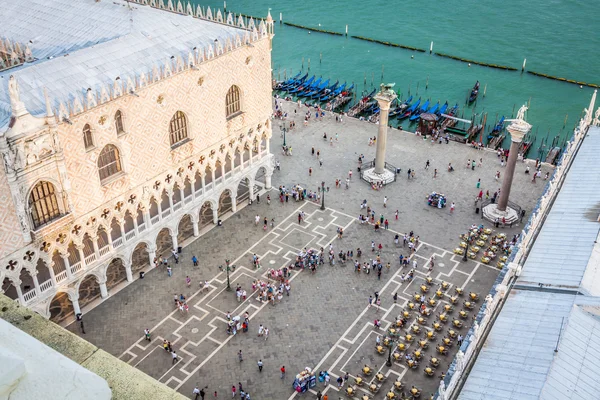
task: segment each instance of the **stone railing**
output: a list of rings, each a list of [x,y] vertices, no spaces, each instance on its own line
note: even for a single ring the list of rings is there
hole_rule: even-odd
[[[536,238],[567,175],[568,171],[592,121],[584,116],[576,127],[572,138],[567,144],[550,180],[547,184],[541,197],[532,211],[529,220],[522,231],[518,242],[513,248],[507,263],[500,273],[492,288],[487,296],[476,317],[473,326],[468,332],[455,358],[449,367],[445,378],[441,382],[435,399],[446,400],[457,398],[461,388],[467,377],[469,371],[486,339],[496,317],[501,309],[507,294],[518,277]]]

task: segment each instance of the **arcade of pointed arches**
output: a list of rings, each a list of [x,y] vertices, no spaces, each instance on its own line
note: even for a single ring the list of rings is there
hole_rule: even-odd
[[[227,212],[235,212],[238,205],[254,195],[254,185],[262,178],[262,186],[269,186],[272,169],[270,157],[267,164],[261,162],[268,154],[268,132],[260,132],[261,125],[253,136],[251,130],[241,143],[218,157],[202,156],[196,161],[189,161],[171,173],[166,173],[163,180],[157,180],[150,190],[129,193],[114,201],[114,205],[100,210],[98,214],[79,219],[69,225],[68,229],[48,237],[42,242],[22,250],[20,255],[7,260],[0,272],[3,293],[15,300],[29,305],[54,295],[53,301],[48,301],[45,312],[55,321],[60,321],[73,312],[73,301],[78,302],[80,308],[122,282],[132,281],[135,273],[149,265],[151,256],[167,255],[183,241],[197,236],[201,230],[214,223]],[[204,201],[163,226],[169,230],[162,229],[151,239],[136,239],[141,235],[205,194]],[[77,281],[77,290],[60,287]],[[240,170],[244,175],[232,182],[227,182]],[[95,272],[98,265],[103,265],[102,272]],[[256,167],[245,171],[256,162]],[[130,243],[137,240],[135,248]],[[213,190],[218,189],[218,197]]]

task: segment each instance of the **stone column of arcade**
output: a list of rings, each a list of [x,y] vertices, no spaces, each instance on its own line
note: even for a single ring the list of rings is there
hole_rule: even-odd
[[[393,182],[395,174],[385,168],[385,157],[387,141],[388,118],[390,105],[398,95],[392,90],[393,84],[382,84],[380,91],[374,98],[378,101],[380,109],[380,117],[378,130],[376,155],[374,168],[371,168],[364,171],[363,179],[371,183],[381,182],[388,183]]]
[[[519,216],[517,211],[508,206],[509,197],[518,156],[518,150],[523,138],[531,129],[531,125],[524,120],[524,114],[527,109],[527,106],[522,106],[518,113],[517,117],[507,128],[511,135],[511,145],[507,164],[501,189],[501,193],[497,204],[491,204],[485,207],[483,211],[485,218],[493,223],[498,217],[501,221],[504,218],[507,223],[512,223],[518,220]]]

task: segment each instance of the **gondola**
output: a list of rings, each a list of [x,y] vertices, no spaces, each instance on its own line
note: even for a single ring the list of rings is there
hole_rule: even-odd
[[[316,77],[314,74],[313,76],[306,81],[303,81],[289,90],[287,92],[291,94],[300,92],[307,89],[313,82]]]
[[[336,81],[333,85],[329,86],[329,80],[327,80],[326,84],[321,90],[315,91],[317,92],[312,94],[309,96],[317,101],[320,101],[320,97],[326,93],[330,93],[338,87],[339,81]]]
[[[446,111],[448,107],[448,102],[444,102],[446,103],[440,107],[435,113],[438,117],[442,114],[446,113]]]
[[[284,90],[289,86],[301,81],[302,81],[308,77],[308,73],[303,76],[305,77],[300,78],[301,72],[295,76],[284,81],[279,83],[277,86],[277,90]]]
[[[398,120],[402,120],[407,118],[419,107],[421,100],[421,98],[418,99],[418,100],[406,109],[403,113],[399,114],[397,118]]]
[[[430,100],[427,100],[422,106],[413,112],[414,113],[410,116],[409,120],[413,122],[417,121],[420,117],[420,115],[428,110],[430,102]]]
[[[401,113],[409,107],[410,103],[412,100],[413,96],[410,96],[409,98],[397,106],[394,110],[390,111],[389,116],[391,118],[395,117]]]
[[[488,136],[488,140],[499,135],[499,133],[503,130],[503,126],[505,119],[505,118],[503,115],[500,120],[498,122],[494,127],[492,131],[490,132]]]
[[[320,85],[322,81],[322,77],[320,77],[310,85],[308,86],[302,91],[297,94],[297,97],[301,97],[305,96],[313,91]]]
[[[330,80],[329,79],[324,82],[320,82],[320,80],[317,84],[313,84],[313,87],[309,89],[303,93],[299,94],[298,97],[311,97],[325,89],[329,84]]]
[[[345,90],[346,86],[346,82],[340,86],[334,89],[333,89],[329,92],[323,94],[319,97],[319,101],[322,102],[328,101],[331,99],[336,97]]]
[[[469,97],[468,102],[470,104],[476,100],[479,92],[480,85],[479,81],[477,81],[472,90]]]
[[[439,101],[427,111],[427,113],[434,114],[436,114],[438,110],[440,105]]]

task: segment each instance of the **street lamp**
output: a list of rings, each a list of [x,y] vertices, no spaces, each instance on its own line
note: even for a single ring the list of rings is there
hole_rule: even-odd
[[[325,183],[323,180],[321,183],[321,193],[322,191],[321,205],[320,209],[323,210],[325,210],[324,200],[325,194]]]
[[[283,134],[283,145],[285,148],[286,144],[286,131],[285,122],[283,128],[282,126]]]
[[[392,348],[395,348],[397,340],[392,340],[390,344],[388,354],[388,358],[386,362],[386,366],[391,367],[392,365],[392,361],[391,357],[392,353]]]
[[[225,260],[226,264],[226,268],[227,282],[227,288],[225,288],[229,291],[231,291],[230,280],[230,274],[229,276],[230,268],[230,260],[228,259]]]
[[[473,232],[469,231],[468,237],[466,243],[467,241],[467,245],[463,256],[462,261],[467,261],[467,257],[471,240],[473,235]]]

